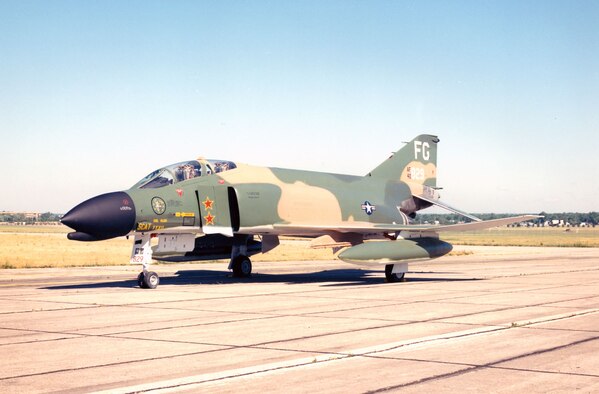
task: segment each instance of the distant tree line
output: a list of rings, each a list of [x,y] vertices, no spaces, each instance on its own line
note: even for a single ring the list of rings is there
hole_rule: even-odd
[[[592,212],[584,213],[574,212],[552,213],[542,212],[538,214],[544,217],[530,221],[534,224],[541,226],[548,222],[559,221],[563,223],[567,223],[572,226],[579,226],[584,223],[591,226],[599,225],[599,212]],[[452,213],[444,214],[436,214],[418,213],[415,219],[415,223],[426,223],[453,224],[460,222],[468,222],[470,220],[460,215]],[[472,214],[483,220],[487,220],[496,219],[519,215],[520,214],[503,214],[486,213],[482,214]]]
[[[43,222],[54,222],[59,221],[62,215],[49,212],[46,212],[39,215],[39,218],[33,218],[23,213],[12,213],[0,212],[0,222],[15,223],[19,223],[26,222],[24,223]]]

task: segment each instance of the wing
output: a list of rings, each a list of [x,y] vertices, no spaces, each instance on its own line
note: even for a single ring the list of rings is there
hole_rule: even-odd
[[[448,225],[440,226],[436,227],[435,231],[439,231],[441,232],[445,231],[449,232],[456,231],[471,231],[497,227],[520,222],[541,218],[543,216],[535,215],[519,215],[521,216],[516,216],[498,219],[489,220],[485,221],[479,221],[467,223],[463,223]]]
[[[439,232],[470,231],[496,227],[534,219],[542,217],[537,215],[522,215],[505,218],[448,225],[409,225],[381,224],[365,222],[344,222],[319,225],[307,224],[276,224],[268,228],[255,228],[257,233],[267,230],[280,234],[295,235],[318,235],[328,232],[375,234],[404,231],[417,232]]]

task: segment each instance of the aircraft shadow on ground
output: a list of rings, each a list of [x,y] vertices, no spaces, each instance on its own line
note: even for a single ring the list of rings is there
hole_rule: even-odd
[[[57,285],[42,287],[39,289],[52,290],[63,290],[76,289],[115,288],[131,288],[137,286],[137,280],[133,279],[118,280],[102,282],[92,282],[90,278],[90,283],[81,283],[73,284]],[[85,282],[85,278],[80,281]]]
[[[229,271],[199,270],[179,270],[172,276],[160,276],[160,285],[224,285],[240,283],[275,283],[298,284],[322,282],[321,287],[334,287],[385,284],[384,276],[381,271],[356,269],[336,269],[314,272],[301,273],[273,274],[255,273],[249,278],[234,278]],[[49,286],[42,288],[53,290],[76,289],[112,288],[130,288],[137,287],[137,281],[132,279],[101,282],[70,284]],[[447,274],[445,273],[426,273],[426,277],[419,273],[411,273],[407,272],[407,282],[457,282],[479,280],[475,278],[459,278],[435,277],[434,274]]]

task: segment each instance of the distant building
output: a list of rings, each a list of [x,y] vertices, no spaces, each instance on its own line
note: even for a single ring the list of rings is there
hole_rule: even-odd
[[[544,222],[544,226],[555,227],[570,227],[572,226],[569,222],[562,219],[552,219],[554,220],[546,221]]]
[[[35,212],[20,212],[4,211],[0,211],[0,216],[15,216],[22,215],[26,220],[33,221],[37,221],[41,218],[41,213]]]

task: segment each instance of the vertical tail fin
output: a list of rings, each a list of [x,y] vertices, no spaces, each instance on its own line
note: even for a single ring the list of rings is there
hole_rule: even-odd
[[[392,180],[402,181],[412,185],[425,185],[433,188],[436,187],[437,167],[437,144],[439,140],[436,136],[423,134],[418,136],[411,141],[369,173],[370,176]]]

